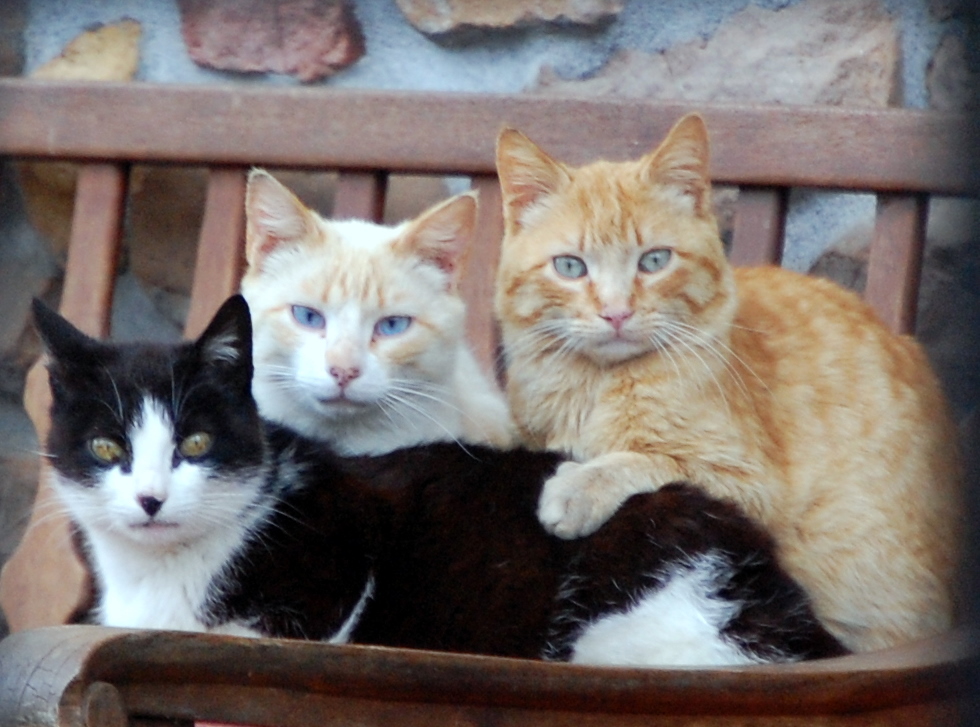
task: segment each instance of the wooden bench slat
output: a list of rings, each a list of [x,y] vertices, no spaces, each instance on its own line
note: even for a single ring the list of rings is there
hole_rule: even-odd
[[[738,266],[751,266],[780,263],[782,256],[786,214],[789,194],[787,189],[776,187],[741,187],[739,193],[736,208],[735,224],[730,257],[732,264]]]
[[[342,171],[339,175],[331,217],[335,219],[359,219],[380,222],[383,218],[387,187],[388,175],[384,172],[370,172]]]
[[[864,296],[891,330],[902,333],[910,333],[914,330],[917,306],[918,289],[923,257],[928,206],[928,199],[923,195],[883,194],[878,197],[875,228],[870,247],[866,286]]]
[[[494,142],[502,125],[516,126],[556,157],[575,165],[600,157],[615,159],[634,158],[653,148],[682,113],[700,109],[711,131],[713,150],[712,174],[715,181],[741,184],[925,191],[948,194],[980,194],[980,165],[972,164],[972,153],[980,147],[969,115],[920,110],[650,102],[633,99],[596,99],[480,94],[453,94],[235,85],[202,87],[173,84],[49,82],[0,78],[0,152],[15,156],[52,155],[98,159],[119,159],[198,164],[256,164],[270,167],[384,169],[393,172],[494,173]],[[113,108],[111,115],[91,114],[91,108]],[[576,123],[555,125],[555,119],[574,119]]]
[[[196,338],[204,329],[222,303],[238,289],[244,265],[244,207],[247,169],[239,167],[210,169],[205,211],[199,241],[189,310],[185,326],[185,337]]]
[[[487,372],[496,375],[498,337],[494,314],[494,297],[495,275],[500,253],[500,241],[503,235],[502,198],[496,175],[475,175],[471,185],[479,192],[479,207],[476,233],[464,264],[460,281],[460,292],[467,302],[466,323],[467,337],[476,356]]]
[[[111,306],[121,242],[128,184],[128,165],[111,163],[91,163],[82,166],[78,175],[64,285],[60,307],[61,313],[87,334],[104,338],[109,332]]]

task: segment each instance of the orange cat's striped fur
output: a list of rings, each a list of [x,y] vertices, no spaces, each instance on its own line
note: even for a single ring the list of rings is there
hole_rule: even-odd
[[[554,160],[517,131],[505,130],[499,138],[497,163],[504,199],[505,233],[497,282],[496,312],[501,323],[511,410],[528,444],[571,453],[579,462],[564,464],[547,484],[538,505],[545,527],[566,538],[596,530],[628,496],[686,478],[737,502],[773,532],[786,568],[811,593],[819,617],[850,649],[868,650],[939,632],[952,625],[958,544],[960,471],[955,432],[937,382],[920,347],[911,338],[890,333],[858,297],[832,283],[772,267],[732,269],[726,261],[710,202],[707,131],[700,115],[682,118],[659,147],[636,162],[599,162],[575,169]]]

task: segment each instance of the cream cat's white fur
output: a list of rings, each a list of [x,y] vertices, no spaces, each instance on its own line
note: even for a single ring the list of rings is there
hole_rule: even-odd
[[[456,290],[456,278],[475,219],[475,194],[459,195],[398,226],[386,226],[358,220],[327,221],[303,205],[295,196],[264,171],[254,170],[250,176],[246,207],[248,268],[241,287],[253,313],[255,372],[253,391],[262,414],[308,436],[327,442],[342,454],[378,454],[419,443],[448,440],[510,444],[512,427],[503,394],[481,369],[465,341],[465,307]],[[380,321],[394,316],[412,319],[405,333],[385,337],[375,333]],[[322,328],[311,328],[296,321],[295,305],[322,317]]]

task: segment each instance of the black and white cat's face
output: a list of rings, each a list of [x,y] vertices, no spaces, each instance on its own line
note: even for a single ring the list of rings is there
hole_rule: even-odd
[[[264,477],[264,448],[261,425],[249,388],[252,370],[250,321],[245,301],[236,297],[227,302],[198,341],[174,345],[106,344],[87,337],[37,301],[34,307],[35,321],[50,357],[48,368],[53,396],[48,451],[58,492],[73,517],[88,533],[152,547],[166,548],[187,544],[249,520],[249,512],[260,498]]]

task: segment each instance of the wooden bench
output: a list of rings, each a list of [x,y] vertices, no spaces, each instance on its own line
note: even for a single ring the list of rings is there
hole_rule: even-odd
[[[892,329],[908,333],[914,324],[929,195],[980,196],[980,167],[967,117],[921,111],[661,103],[520,96],[448,95],[282,87],[67,83],[0,79],[0,155],[11,158],[73,160],[80,163],[61,311],[89,334],[106,336],[126,203],[128,171],[133,163],[199,165],[210,170],[186,335],[196,335],[226,296],[236,291],[241,270],[245,175],[250,166],[339,172],[334,215],[380,219],[389,174],[405,173],[470,175],[481,194],[479,233],[461,283],[469,304],[468,334],[481,359],[491,367],[496,351],[491,299],[501,226],[500,195],[494,172],[494,139],[504,123],[521,129],[552,155],[577,165],[596,158],[633,159],[657,144],[675,120],[696,107],[712,132],[714,181],[739,187],[730,257],[739,265],[780,262],[789,189],[799,187],[870,192],[879,195],[865,295]],[[35,517],[0,581],[0,602],[15,633],[0,644],[0,724],[89,725],[211,720],[263,725],[379,724],[786,725],[805,724],[951,724],[972,654],[961,632],[879,653],[788,666],[729,669],[605,669],[403,650],[63,625],[88,594],[87,575],[72,550],[67,522]],[[48,392],[44,370],[34,366],[24,401],[42,441],[47,429]],[[42,477],[35,513],[53,496]]]

